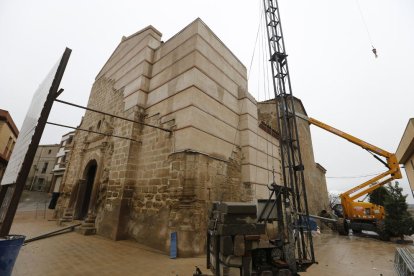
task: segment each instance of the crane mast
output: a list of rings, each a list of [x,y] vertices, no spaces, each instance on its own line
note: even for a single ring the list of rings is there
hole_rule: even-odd
[[[280,17],[278,0],[263,0],[270,58],[273,86],[278,118],[278,131],[280,135],[280,153],[281,157],[282,185],[272,185],[272,192],[276,197],[276,201],[284,201],[276,206],[282,209],[278,224],[279,230],[283,229],[282,233],[291,261],[289,265],[293,271],[301,267],[305,267],[315,262],[315,260],[312,237],[309,224],[309,215],[304,176],[303,172],[304,168],[300,150],[298,130],[295,113],[294,97],[293,97],[286,52]]]

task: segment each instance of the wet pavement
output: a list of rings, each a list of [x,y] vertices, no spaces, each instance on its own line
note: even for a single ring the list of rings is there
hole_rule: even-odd
[[[37,211],[38,214],[43,213],[47,208],[49,204],[50,200],[50,195],[44,192],[28,191],[24,190],[20,199],[18,207],[18,211]]]
[[[197,265],[206,272],[204,255],[197,258],[170,259],[167,255],[129,240],[119,241],[113,241],[97,235],[91,236],[84,236],[75,232],[72,232],[32,242],[22,247],[13,270],[13,276],[40,275],[44,276],[65,275],[161,275],[192,275]],[[11,230],[11,234],[24,234],[29,238],[58,229],[55,221],[49,221],[53,214],[48,210],[45,220],[39,216],[35,219],[35,211],[31,212],[19,212],[16,217]]]
[[[385,242],[372,238],[356,236],[340,236],[334,233],[328,233],[314,237],[315,253],[318,263],[310,267],[306,273],[301,273],[301,275],[333,275],[337,276],[360,275],[381,275],[385,276],[392,275],[396,275],[394,269],[394,256],[396,248],[405,246],[407,245],[400,245],[390,242]]]
[[[129,240],[119,241],[113,241],[96,235],[92,236],[84,236],[75,232],[72,232],[32,242],[22,247],[14,268],[12,276],[29,275],[157,275],[192,275],[195,266],[199,266],[203,272],[208,272],[205,266],[205,255],[196,258],[170,259],[167,255]],[[337,276],[346,275],[395,275],[393,263],[395,248],[405,246],[389,242],[383,242],[376,239],[356,236],[343,237],[329,232],[314,237],[315,253],[318,263],[310,267],[306,273],[300,275],[333,275]],[[52,210],[46,210],[45,216],[39,215],[39,211],[20,208],[17,214],[11,230],[11,234],[24,234],[29,238],[61,228],[52,219]]]

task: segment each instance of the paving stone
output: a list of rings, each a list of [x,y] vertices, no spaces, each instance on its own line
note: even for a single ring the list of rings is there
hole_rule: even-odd
[[[21,249],[16,262],[12,276],[66,276],[79,275],[104,276],[123,275],[185,276],[192,275],[197,265],[203,273],[212,274],[205,266],[206,261],[205,255],[195,258],[186,258],[170,259],[167,255],[129,240],[115,241],[98,236],[84,236],[74,232],[33,242],[28,244]],[[344,237],[334,233],[326,232],[313,238],[315,246],[315,255],[318,263],[310,267],[307,272],[301,272],[300,275],[307,276],[333,275],[337,276],[360,275],[395,275],[393,264],[393,259],[396,248],[407,246],[390,243],[386,243],[370,238],[354,236]],[[45,218],[39,215],[35,219],[35,212],[23,212],[17,213],[12,226],[11,233],[25,235],[29,238],[57,229],[56,221],[49,221],[52,217],[52,213],[48,211]]]

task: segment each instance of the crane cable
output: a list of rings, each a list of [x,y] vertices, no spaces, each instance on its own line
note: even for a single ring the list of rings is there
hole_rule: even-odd
[[[377,51],[372,40],[372,38],[368,28],[368,26],[365,19],[360,5],[359,0],[355,0],[361,17],[361,19],[364,25],[368,38],[372,48],[372,51],[377,59],[378,55],[377,57]]]
[[[248,74],[247,80],[251,79],[250,78],[253,62],[256,50],[256,48],[258,40],[259,34],[262,24],[262,20],[264,13],[265,12],[261,12],[259,23],[257,31],[255,43],[254,42],[254,47],[250,63]]]
[[[376,173],[369,174],[365,175],[353,176],[326,176],[326,178],[335,179],[347,179],[358,178],[362,178],[366,177],[375,176],[383,172],[378,172]]]

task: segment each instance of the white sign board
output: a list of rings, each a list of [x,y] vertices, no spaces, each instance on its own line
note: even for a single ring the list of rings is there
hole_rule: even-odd
[[[18,137],[13,151],[2,179],[1,185],[8,185],[16,183],[16,181],[31,142],[42,111],[50,90],[61,60],[60,58],[59,60],[51,70],[42,83],[40,84],[33,97]]]

